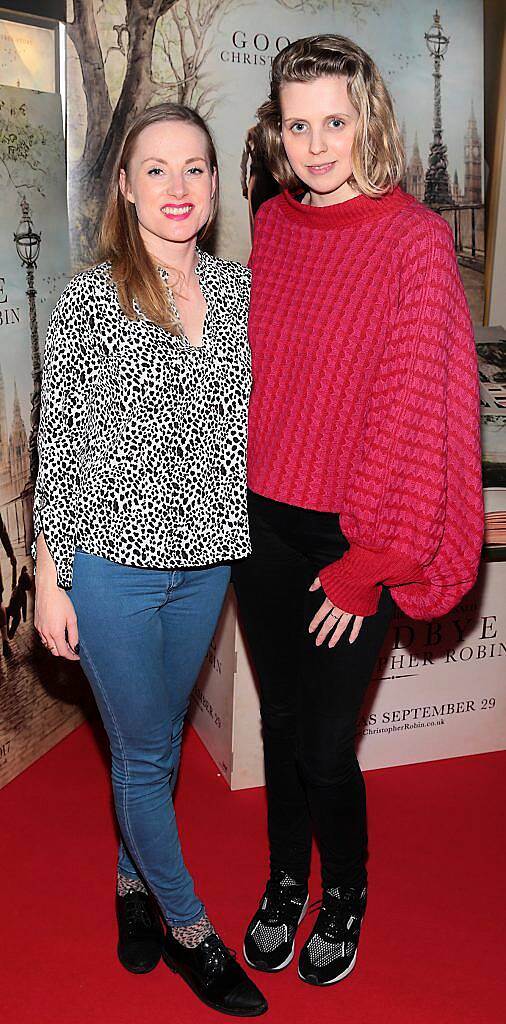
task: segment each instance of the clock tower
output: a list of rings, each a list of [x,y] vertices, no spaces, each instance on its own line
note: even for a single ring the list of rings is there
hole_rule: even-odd
[[[465,137],[464,152],[464,164],[465,170],[463,203],[482,204],[482,169],[481,140],[478,133],[477,124],[474,109],[474,105],[472,102],[470,116]]]
[[[416,132],[411,159],[408,166],[406,174],[406,191],[422,202],[424,198],[424,170],[419,148],[418,137]]]

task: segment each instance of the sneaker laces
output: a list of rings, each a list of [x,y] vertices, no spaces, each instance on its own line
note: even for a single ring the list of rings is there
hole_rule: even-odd
[[[322,914],[322,920],[319,924],[318,930],[329,942],[339,943],[350,939],[350,919],[361,921],[362,914],[356,912],[357,908],[354,906],[355,894],[338,895],[325,891],[322,898],[311,904],[309,908],[309,914],[318,911]]]
[[[287,919],[298,918],[303,901],[305,900],[294,898],[293,885],[283,885],[271,879],[267,883],[265,900],[267,905],[262,908],[262,915],[265,915],[264,923],[268,926],[275,927],[281,924],[285,924]]]

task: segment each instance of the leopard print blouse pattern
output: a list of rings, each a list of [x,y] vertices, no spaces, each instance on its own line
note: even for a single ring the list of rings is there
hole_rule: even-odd
[[[34,502],[35,537],[42,530],[57,569],[58,585],[71,588],[75,547],[122,564],[140,567],[181,569],[202,567],[246,556],[250,551],[246,504],[247,407],[251,385],[250,353],[247,338],[250,272],[241,265],[199,252],[196,270],[207,305],[202,347],[191,347],[187,336],[177,337],[144,318],[132,322],[122,312],[107,262],[75,276],[65,289],[52,314],[46,342],[39,437],[39,469]],[[160,267],[160,274],[167,281],[167,272]]]

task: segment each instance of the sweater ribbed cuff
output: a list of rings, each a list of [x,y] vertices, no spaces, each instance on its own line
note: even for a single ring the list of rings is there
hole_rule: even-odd
[[[404,555],[390,551],[382,552],[372,551],[352,544],[350,548],[341,559],[320,570],[319,577],[326,595],[335,606],[348,613],[363,616],[373,615],[377,609],[382,585],[393,587],[420,580],[422,570],[419,562]]]

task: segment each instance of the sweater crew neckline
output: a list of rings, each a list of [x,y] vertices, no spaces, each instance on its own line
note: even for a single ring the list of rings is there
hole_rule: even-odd
[[[403,192],[401,188],[397,186],[393,191],[383,196],[374,199],[362,194],[340,203],[319,207],[302,204],[299,197],[293,195],[286,190],[281,193],[283,213],[294,223],[304,224],[308,227],[325,230],[358,224],[364,221],[371,221],[383,216],[394,213],[398,210],[411,206],[417,202],[415,198]]]

